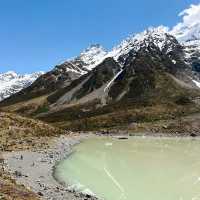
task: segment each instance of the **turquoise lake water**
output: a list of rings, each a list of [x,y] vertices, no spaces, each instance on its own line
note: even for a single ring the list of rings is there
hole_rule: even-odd
[[[127,140],[121,140],[109,138],[95,138],[89,139],[74,147],[74,151],[73,154],[59,164],[56,169],[55,173],[58,179],[65,182],[78,191],[94,194],[100,198],[107,200],[200,200],[200,140],[196,139],[154,138],[141,138],[131,138]]]

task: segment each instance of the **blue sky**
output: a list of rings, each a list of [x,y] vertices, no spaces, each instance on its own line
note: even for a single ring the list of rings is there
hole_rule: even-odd
[[[163,25],[171,27],[175,25],[181,20],[178,14],[192,4],[200,3],[200,0],[0,0],[0,72],[4,72],[10,70],[14,70],[20,73],[32,72],[40,70],[46,71],[52,68],[54,65],[67,58],[74,57],[91,44],[99,43],[108,49],[117,44],[131,33],[139,32],[150,26],[154,26]]]

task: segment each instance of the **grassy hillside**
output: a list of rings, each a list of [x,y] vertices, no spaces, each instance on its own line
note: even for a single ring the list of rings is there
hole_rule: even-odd
[[[0,112],[0,138],[1,136],[0,145],[0,150],[2,151],[23,150],[33,148],[44,148],[48,143],[49,137],[58,135],[63,133],[65,132],[57,128],[53,127],[38,120],[35,120],[23,117],[20,116],[15,114],[7,113]]]
[[[144,126],[144,129],[136,129],[140,124],[149,125],[157,124],[163,120],[168,121],[178,120],[182,117],[196,113],[198,113],[200,110],[199,106],[191,103],[186,106],[171,104],[147,105],[136,107],[135,108],[130,105],[119,104],[107,107],[99,108],[95,110],[91,111],[83,111],[83,108],[79,107],[68,108],[58,112],[49,115],[43,116],[39,119],[43,120],[65,129],[74,131],[78,131],[85,130],[83,131],[113,130],[132,130],[133,132],[142,131],[148,131]],[[156,130],[166,132],[166,129],[161,130]],[[173,131],[178,131],[178,127],[177,129]]]
[[[0,112],[0,151],[8,151],[34,149],[42,149],[49,146],[52,138],[57,135],[65,133],[65,132],[57,128],[53,127],[38,120],[35,120],[19,116],[19,115],[8,113]],[[10,177],[8,173],[4,171],[3,164],[3,160],[0,152],[0,199],[11,200],[39,200],[39,198],[33,193],[28,190],[23,186],[17,185]]]

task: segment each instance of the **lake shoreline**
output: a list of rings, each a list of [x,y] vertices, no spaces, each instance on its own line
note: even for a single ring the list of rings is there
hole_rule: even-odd
[[[135,198],[138,199],[153,199],[158,200],[162,199],[162,194],[166,194],[166,199],[179,199],[180,195],[185,199],[195,197],[195,191],[199,186],[199,147],[200,142],[199,138],[183,137],[182,138],[178,137],[174,138],[170,137],[129,137],[127,140],[126,137],[117,136],[115,137],[97,137],[89,139],[76,146],[75,151],[69,158],[61,162],[57,169],[57,175],[60,180],[68,183],[69,179],[73,187],[77,188],[84,191],[89,189],[100,197],[107,199],[112,199],[119,200],[123,197],[130,200]],[[167,185],[162,187],[162,180]],[[132,186],[137,186],[137,190],[134,190]],[[154,185],[150,184],[155,180]],[[190,188],[193,183],[194,187]],[[185,187],[184,191],[180,190]]]
[[[67,189],[67,187],[64,183],[60,183],[58,179],[54,175],[54,170],[58,163],[65,158],[67,158],[72,152],[73,146],[79,144],[83,140],[90,137],[90,135],[79,135],[71,137],[67,136],[62,136],[54,140],[54,145],[49,149],[37,151],[23,151],[3,153],[4,163],[4,169],[10,173],[12,178],[19,184],[24,185],[28,189],[34,192],[43,199],[51,200],[97,200],[97,198],[87,194],[78,193],[77,191]]]
[[[125,137],[145,137],[162,138],[200,138],[200,132],[195,134],[193,133],[180,133],[176,132],[170,133],[163,133],[143,132],[134,133],[128,132],[128,133],[124,131],[120,131],[116,132],[100,133],[95,133],[96,136],[102,137],[102,136],[106,137],[110,137],[119,138],[119,139]]]
[[[14,180],[19,184],[23,185],[30,190],[34,192],[44,199],[69,200],[97,200],[97,198],[90,195],[85,195],[72,190],[67,189],[69,185],[67,185],[59,180],[58,179],[55,174],[55,169],[59,162],[68,157],[72,152],[72,148],[76,145],[88,138],[93,137],[105,137],[119,139],[125,139],[137,137],[150,138],[148,137],[157,138],[171,138],[173,137],[178,139],[181,138],[187,138],[191,139],[190,135],[187,134],[183,135],[159,134],[152,134],[148,133],[136,134],[130,136],[130,134],[122,134],[111,134],[107,135],[103,134],[79,134],[75,136],[61,136],[55,139],[52,146],[48,149],[37,151],[24,151],[12,152],[4,153],[3,156],[5,164],[5,170],[9,172]]]

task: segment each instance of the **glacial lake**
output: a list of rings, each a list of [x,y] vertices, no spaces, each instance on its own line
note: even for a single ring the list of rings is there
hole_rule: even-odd
[[[59,180],[69,184],[73,188],[79,191],[92,193],[101,199],[110,200],[200,200],[200,139],[178,138],[144,138],[134,137],[127,140],[121,140],[109,138],[91,138],[74,147],[74,152],[66,159],[59,163],[55,171],[55,174]]]

